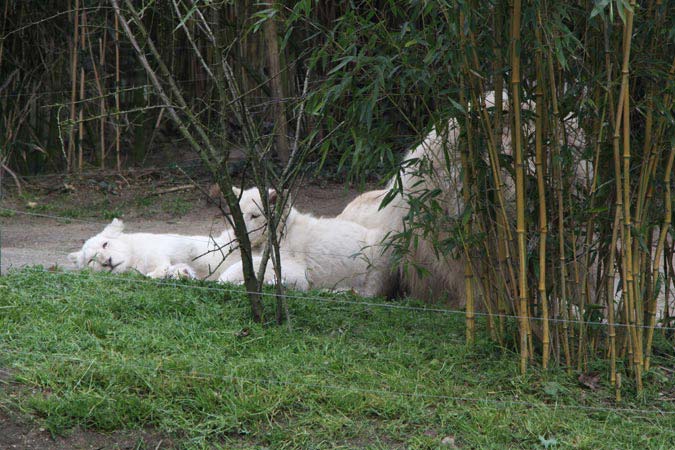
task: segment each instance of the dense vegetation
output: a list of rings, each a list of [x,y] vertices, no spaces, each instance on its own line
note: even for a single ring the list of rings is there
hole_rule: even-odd
[[[433,243],[440,256],[462,254],[467,260],[467,339],[475,340],[475,308],[486,310],[490,338],[505,348],[518,348],[522,374],[531,365],[585,371],[597,360],[609,359],[609,377],[618,397],[630,378],[640,393],[649,374],[656,325],[672,326],[668,305],[673,285],[672,171],[675,154],[673,104],[675,93],[675,3],[668,1],[603,0],[576,2],[532,1],[397,2],[393,1],[335,2],[173,2],[167,7],[154,2],[123,2],[118,16],[107,3],[74,0],[66,11],[59,2],[4,2],[0,54],[1,159],[4,169],[23,174],[58,170],[74,175],[93,166],[119,169],[144,162],[164,141],[169,159],[184,160],[188,143],[168,118],[172,104],[204,132],[197,146],[214,137],[224,153],[271,135],[276,161],[287,162],[293,134],[314,138],[318,143],[300,164],[303,173],[321,166],[357,177],[373,170],[382,175],[390,174],[400,153],[432,127],[455,117],[461,126],[462,214],[447,218],[442,192],[430,191],[411,211],[408,230],[397,238],[402,250],[421,236]],[[224,95],[218,83],[226,74],[207,76],[208,67],[223,67],[222,60],[234,69],[226,84],[241,95]],[[117,22],[134,16],[139,49],[134,52]],[[166,71],[156,64],[141,70],[136,57],[151,52],[150,41],[158,46],[154,61],[164,60]],[[485,104],[485,92],[505,90],[510,100],[498,95],[496,108]],[[169,84],[170,73],[177,86],[162,97],[156,86]],[[508,326],[507,315],[520,317],[517,329]],[[502,128],[512,145],[502,149]],[[153,70],[163,78],[156,83],[150,80]]]

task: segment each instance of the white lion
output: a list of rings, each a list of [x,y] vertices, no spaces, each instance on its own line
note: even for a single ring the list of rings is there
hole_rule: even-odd
[[[292,207],[287,207],[285,217],[280,227],[280,251],[283,283],[301,289],[317,288],[345,290],[353,290],[363,296],[386,295],[387,279],[390,274],[386,258],[382,256],[384,250],[379,244],[384,236],[381,230],[369,229],[353,222],[332,218],[318,218],[298,211]],[[259,248],[267,241],[267,222],[258,189],[253,187],[241,193],[240,205],[253,248]],[[241,263],[234,265],[224,272],[218,281],[240,283],[243,279]],[[278,195],[272,189],[269,193],[269,200],[273,205]],[[271,282],[272,271],[269,267],[265,275],[265,282]],[[255,256],[254,263],[260,263],[260,258]]]
[[[410,200],[425,201],[428,194],[435,191],[439,192],[438,203],[443,206],[448,217],[455,218],[461,214],[464,208],[459,142],[460,128],[458,121],[453,118],[433,129],[418,146],[411,149],[404,158],[399,173],[389,181],[385,189],[365,192],[349,203],[337,218],[358,223],[366,227],[387,231],[391,235],[406,231],[405,221],[409,218]],[[465,300],[464,255],[442,256],[434,248],[433,239],[443,238],[447,231],[440,227],[429,226],[430,236],[415,229],[408,253],[400,266],[401,284],[407,294],[417,298],[432,300],[443,298],[456,306],[462,306]],[[564,134],[566,138],[565,142],[575,150],[575,156],[580,159],[585,143],[585,137],[575,118],[568,116]],[[502,167],[501,175],[507,212],[510,220],[515,216],[515,181],[507,170]],[[502,131],[501,144],[504,153],[512,156],[511,130],[506,125]],[[593,176],[588,164],[577,165],[576,180],[579,184]],[[387,205],[381,206],[385,196],[400,184],[401,192],[394,196]],[[496,104],[494,92],[486,92],[485,107],[492,108]],[[524,125],[527,137],[534,133],[534,124],[526,121]],[[508,113],[509,105],[508,94],[503,92],[504,108]],[[534,105],[523,103],[522,110],[534,110]],[[534,161],[528,160],[528,168],[534,173]],[[422,276],[422,271],[410,270],[410,267],[422,268],[426,275]]]
[[[462,181],[460,171],[458,141],[460,131],[459,124],[452,118],[444,129],[433,129],[419,145],[409,151],[404,158],[399,174],[391,179],[385,189],[365,192],[349,203],[337,218],[354,222],[366,227],[381,230],[387,236],[392,236],[405,230],[405,221],[409,213],[411,198],[422,198],[435,189],[440,189],[441,195],[438,200],[446,208],[448,216],[456,218],[463,210]],[[464,301],[464,259],[440,258],[430,241],[415,230],[418,235],[412,239],[409,251],[400,265],[401,285],[407,294],[417,298],[432,299],[444,298],[452,303],[461,305]],[[394,189],[399,182],[402,191],[394,196],[387,205],[381,206],[383,200],[390,190]],[[422,268],[428,275],[424,277],[419,271],[413,268]]]
[[[119,273],[135,270],[146,276],[153,278],[190,278],[213,279],[238,260],[239,253],[234,244],[230,230],[226,230],[219,236],[215,238],[208,236],[188,236],[173,234],[124,233],[124,222],[115,218],[102,232],[86,241],[81,250],[68,255],[69,260],[79,269],[89,268],[95,271],[108,271],[112,273]]]

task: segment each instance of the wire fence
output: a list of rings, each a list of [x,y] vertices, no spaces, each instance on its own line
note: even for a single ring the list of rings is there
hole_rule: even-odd
[[[287,386],[292,388],[309,390],[316,389],[353,394],[400,397],[460,403],[489,404],[498,407],[522,407],[556,411],[561,410],[573,410],[591,413],[655,415],[671,416],[675,411],[656,408],[647,409],[613,406],[601,406],[566,404],[562,403],[530,402],[522,400],[493,397],[477,397],[391,390],[377,386],[359,386],[328,383],[312,383],[228,374],[181,370],[164,367],[161,362],[155,365],[134,363],[135,368],[152,371],[173,377],[185,377],[224,380],[232,382],[247,383],[257,386]],[[282,297],[291,302],[319,302],[324,304],[406,311],[422,314],[436,314],[460,316],[466,316],[465,310],[433,307],[423,307],[391,302],[381,302],[366,300],[355,300],[346,295],[335,294],[317,295],[309,294],[264,292],[264,296],[275,298]],[[45,276],[72,279],[84,279],[92,276],[99,277],[111,282],[141,284],[175,288],[225,293],[250,294],[247,290],[223,284],[212,284],[208,285],[170,280],[119,276],[104,272],[94,274],[72,271],[56,271],[44,270]],[[70,355],[53,354],[47,355],[31,352],[2,348],[2,355],[16,357],[43,357],[49,362],[56,360],[70,361],[91,366],[111,363],[97,358],[85,359]],[[107,222],[13,209],[0,206],[0,212],[36,217],[68,222],[72,221],[97,225],[107,225]],[[608,323],[575,319],[526,317],[530,320],[537,321],[547,320],[552,323],[564,323],[582,326],[609,327]],[[524,318],[516,314],[474,312],[476,317],[485,318],[517,320]],[[645,325],[630,325],[617,322],[614,327],[650,328]],[[329,257],[346,257],[351,255],[340,255],[324,253],[312,253],[316,256]],[[16,306],[10,305],[2,305],[0,310],[6,311]],[[672,331],[675,327],[663,326],[658,329]],[[185,239],[195,239],[186,235]],[[68,253],[64,251],[59,253],[64,255]]]
[[[309,389],[317,389],[351,393],[414,398],[417,399],[447,401],[461,403],[483,403],[505,407],[512,406],[520,406],[530,408],[561,410],[578,410],[576,411],[654,415],[661,415],[668,416],[675,415],[675,411],[656,408],[647,409],[623,407],[618,407],[566,404],[557,402],[553,403],[535,403],[522,400],[498,398],[459,396],[394,390],[373,386],[350,386],[327,383],[313,383],[281,380],[272,378],[251,377],[237,374],[222,374],[192,370],[184,371],[167,367],[161,362],[155,365],[134,363],[130,365],[136,369],[148,370],[173,376],[223,380],[234,382],[245,382],[257,385],[273,385]],[[9,349],[3,349],[3,353],[18,356],[30,357],[35,355],[44,356],[48,361],[55,360],[70,361],[85,364],[89,367],[97,365],[101,366],[106,362],[97,358],[86,359],[64,354],[54,354],[46,355],[33,352],[16,351]],[[125,367],[129,367],[129,360],[124,360]]]
[[[168,376],[225,380],[233,382],[245,382],[257,385],[273,385],[304,389],[318,389],[349,393],[404,397],[430,400],[490,404],[504,407],[519,406],[530,408],[561,410],[574,410],[590,412],[601,412],[618,414],[673,415],[675,411],[653,408],[649,409],[613,406],[599,406],[541,402],[537,403],[514,399],[461,396],[428,393],[417,391],[400,391],[373,386],[360,386],[325,383],[312,383],[246,376],[238,374],[227,374],[197,371],[193,369],[183,370],[167,368],[163,360],[155,364],[143,364],[124,358],[124,367],[130,367],[162,373]],[[424,308],[401,305],[347,300],[331,297],[324,297],[305,295],[284,295],[286,299],[319,301],[329,303],[389,308],[436,313],[464,314],[464,311],[445,310],[434,308]],[[6,356],[11,355],[15,357],[43,357],[49,364],[55,360],[76,362],[89,366],[103,367],[106,363],[116,367],[116,363],[96,358],[85,358],[51,352],[47,355],[43,353],[3,348],[1,354]],[[94,275],[118,282],[140,283],[181,288],[213,291],[247,293],[240,289],[224,286],[205,286],[184,284],[163,280],[136,279],[100,274]],[[92,276],[89,274],[72,272],[62,273],[44,271],[51,276],[62,277]],[[274,297],[278,294],[265,292],[265,295]]]
[[[376,302],[364,300],[350,300],[333,295],[329,297],[291,293],[278,294],[274,292],[265,292],[264,295],[270,297],[279,297],[290,300],[315,301],[325,303],[351,305],[399,310],[423,313],[433,313],[466,316],[466,310],[415,306],[392,302]],[[255,293],[225,284],[214,283],[208,286],[188,283],[165,279],[139,278],[120,277],[108,272],[100,272],[96,275],[112,282],[148,284],[159,286],[168,286],[183,289],[189,289],[227,293],[235,293],[250,294]],[[516,314],[488,313],[476,311],[473,313],[477,317],[514,320],[525,319],[539,322],[546,321],[551,323],[568,324],[583,326],[606,327],[611,326],[606,322],[588,321],[579,319],[547,318],[532,316],[524,317]],[[85,272],[78,272],[72,269],[61,272],[45,270],[45,274],[57,276],[78,277],[89,278],[89,274]],[[649,329],[649,325],[614,323],[613,328],[626,328]],[[667,326],[657,326],[660,331],[674,331],[675,327]],[[310,253],[311,255],[327,255],[325,254]],[[336,256],[332,253],[327,256]],[[69,252],[61,252],[65,255]]]
[[[168,368],[161,362],[154,364],[140,364],[134,360],[133,367],[169,376],[225,380],[231,382],[247,383],[255,385],[284,386],[295,388],[328,390],[336,392],[399,397],[460,403],[489,404],[505,408],[514,406],[550,410],[571,410],[593,413],[659,415],[674,415],[675,411],[656,408],[647,409],[610,406],[579,405],[559,403],[539,403],[507,398],[459,396],[387,389],[377,386],[353,386],[328,383],[314,383],[209,372],[180,370]],[[415,306],[398,303],[355,300],[332,294],[325,296],[306,294],[265,292],[263,295],[300,302],[318,302],[336,305],[343,305],[413,312],[423,314],[435,314],[465,316],[465,310]],[[100,273],[96,276],[115,283],[133,283],[214,292],[251,294],[251,292],[230,286],[217,284],[208,285],[156,279],[121,277],[106,273]],[[71,355],[55,354],[44,355],[39,353],[2,348],[0,359],[10,357],[44,357],[49,364],[54,360],[69,361],[90,366],[104,365],[112,362],[96,358],[86,359]],[[609,323],[576,319],[528,317],[512,314],[473,312],[475,316],[486,318],[541,321],[562,324],[572,324],[582,326],[609,327]],[[107,226],[106,222],[22,210],[0,206],[0,212],[67,222],[75,222]],[[56,273],[45,269],[45,276],[64,277],[71,279],[84,279],[92,276],[88,273],[69,271]],[[117,95],[113,89],[107,94],[96,96],[101,90],[87,87],[87,93],[95,96],[75,102],[87,102]],[[261,97],[255,106],[264,107],[278,102],[295,100],[299,97],[276,100]],[[347,258],[355,255],[329,253],[303,252],[309,255],[331,258]],[[26,28],[57,17],[53,16],[11,31],[3,39]],[[618,328],[624,327],[648,329],[648,325],[616,323],[612,326]],[[33,93],[3,93],[0,98],[29,97]],[[198,159],[182,161],[182,168],[199,167]],[[154,88],[151,84],[146,84],[126,88],[120,92]],[[214,242],[212,237],[197,238],[183,235],[184,239],[202,242]],[[62,94],[70,94],[71,90],[40,92],[39,96]],[[30,179],[65,176],[63,174],[21,176]],[[210,80],[206,77],[178,81],[178,83],[196,83]],[[101,171],[77,172],[76,176],[101,175]],[[149,169],[126,169],[124,173],[144,172]],[[13,305],[1,305],[0,310],[13,309]],[[674,331],[675,327],[663,326],[660,330]],[[173,164],[162,168],[171,169],[177,166]],[[57,107],[62,105],[54,104],[43,107]],[[65,251],[56,253],[66,255]],[[114,176],[118,172],[109,172]]]
[[[546,318],[535,316],[524,317],[516,314],[494,313],[496,312],[487,313],[475,311],[473,316],[482,317],[488,317],[498,319],[526,319],[537,322],[545,321],[556,324],[572,324],[582,326],[609,327],[610,323],[605,322],[557,317]],[[105,226],[110,223],[91,219],[86,219],[8,208],[0,205],[0,212],[7,214],[14,214],[32,217],[39,217],[64,222],[76,222],[101,226]],[[211,233],[207,236],[194,236],[178,235],[180,239],[202,243],[218,245],[217,251],[233,244],[234,234],[230,228],[230,240],[226,242],[216,239],[221,233]],[[369,303],[374,306],[419,311],[466,315],[466,311],[427,307],[423,308],[391,303]],[[165,170],[174,169],[181,170],[187,168],[200,166],[201,159],[195,158],[179,164],[173,163],[159,168],[135,169],[139,172],[150,170]],[[294,251],[295,253],[322,258],[346,258],[353,259],[359,255],[322,252]],[[619,328],[650,329],[649,325],[614,323],[612,327]],[[284,298],[296,298],[326,300],[325,298],[306,296],[299,296],[292,294],[284,294]],[[101,171],[93,171],[77,175],[100,175]],[[659,330],[675,330],[675,327],[665,326],[659,326]],[[52,250],[54,254],[67,255],[71,252]],[[206,289],[202,286],[184,285],[184,287]],[[35,175],[34,178],[54,176],[59,175]],[[144,280],[154,283],[162,283],[156,280]],[[345,300],[342,302],[363,304],[363,302],[350,302]],[[212,289],[227,289],[219,286]],[[220,267],[222,272],[226,267]],[[232,259],[236,259],[236,254]]]
[[[3,345],[0,352],[1,358],[10,361],[16,361],[20,358],[44,358],[46,363],[52,364],[56,361],[73,362],[83,365],[83,370],[89,371],[91,367],[131,367],[174,378],[178,377],[194,379],[221,380],[241,385],[245,383],[255,386],[279,386],[308,391],[316,390],[347,394],[385,396],[417,399],[421,401],[432,401],[451,402],[460,405],[466,403],[488,405],[500,408],[520,407],[553,412],[566,410],[593,413],[615,414],[621,416],[625,415],[633,418],[637,415],[650,416],[671,416],[675,414],[673,409],[628,407],[613,405],[591,405],[569,404],[549,399],[538,402],[503,397],[496,393],[493,397],[475,397],[463,395],[448,395],[424,392],[424,387],[414,391],[403,391],[375,385],[348,385],[332,382],[316,383],[241,375],[236,373],[219,373],[199,371],[192,369],[174,369],[167,367],[164,360],[151,364],[144,364],[125,357],[123,363],[96,358],[84,358],[72,355],[15,350]],[[229,285],[214,284],[206,285],[169,280],[142,278],[123,277],[103,272],[93,273],[69,271],[63,272],[44,270],[44,276],[60,279],[89,279],[93,277],[116,283],[127,283],[214,292],[248,294],[248,291]],[[428,314],[458,315],[463,316],[467,313],[461,310],[415,306],[389,302],[378,302],[345,298],[341,295],[328,293],[324,296],[307,294],[287,293],[281,295],[284,299],[295,302],[318,302],[326,304],[354,307],[377,308]],[[582,325],[608,325],[605,323],[598,323],[576,320],[549,319],[553,322],[565,322]],[[495,314],[491,316],[517,320],[521,316],[505,314]],[[264,296],[275,298],[280,294],[265,291]],[[13,309],[16,305],[1,305],[0,310]],[[486,318],[489,314],[477,312],[476,316]],[[663,327],[662,330],[675,330],[673,327]]]

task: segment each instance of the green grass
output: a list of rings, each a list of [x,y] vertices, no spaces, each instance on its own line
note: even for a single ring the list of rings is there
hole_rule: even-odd
[[[250,322],[248,304],[242,292],[229,286],[230,291],[199,289],[216,285],[196,282],[182,289],[169,282],[160,286],[134,275],[113,277],[85,272],[73,275],[28,269],[0,278],[0,367],[12,375],[0,384],[0,406],[31,415],[53,433],[66,433],[75,426],[104,431],[153,427],[175,438],[183,447],[258,448],[439,448],[444,437],[452,436],[459,448],[675,448],[675,415],[633,411],[613,411],[612,392],[605,381],[601,388],[593,392],[558,370],[544,373],[532,368],[525,377],[518,374],[518,356],[498,348],[481,337],[474,347],[465,346],[462,316],[331,302],[340,299],[360,302],[359,298],[322,294],[325,301],[291,299],[292,331],[273,325],[262,326]],[[635,396],[625,390],[626,408],[675,410],[659,393],[675,389],[671,377],[653,376],[644,401],[633,404]],[[580,406],[607,408],[598,410],[576,409]]]

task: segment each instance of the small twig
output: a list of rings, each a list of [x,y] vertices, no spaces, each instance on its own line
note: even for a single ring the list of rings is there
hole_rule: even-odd
[[[188,190],[194,189],[197,187],[193,184],[188,184],[190,185],[183,185],[165,189],[159,190],[152,193],[149,195],[161,195],[169,193]]]

